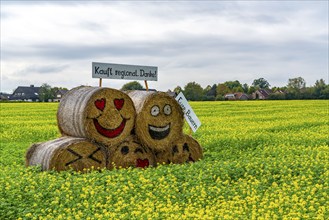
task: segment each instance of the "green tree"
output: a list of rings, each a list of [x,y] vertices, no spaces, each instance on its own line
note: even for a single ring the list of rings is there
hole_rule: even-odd
[[[217,93],[217,86],[218,85],[214,84],[213,85],[209,91],[208,91],[206,95],[209,96],[211,96],[216,97]]]
[[[132,81],[132,82],[127,83],[123,85],[121,89],[122,91],[133,90],[142,90],[143,88],[143,87],[140,83],[136,81]]]
[[[203,93],[204,91],[203,100],[206,101],[214,101],[216,98],[216,93],[217,85],[215,84],[212,86],[208,85],[204,90]]]
[[[218,95],[219,95],[223,96],[228,93],[231,93],[230,87],[229,89],[225,84],[218,84],[216,92],[218,97]]]
[[[229,88],[232,93],[237,92],[243,92],[242,84],[237,80],[233,81],[226,81],[224,84]]]
[[[223,83],[231,90],[235,90],[234,89],[239,87],[243,88],[242,87],[241,83],[237,80],[233,81],[227,81]]]
[[[329,99],[329,85],[326,85],[324,89],[322,90],[321,90],[320,94],[320,98],[323,99]]]
[[[177,94],[180,94],[178,93],[183,92],[183,90],[180,86],[176,86],[173,91]]]
[[[256,90],[257,89],[253,86],[251,86],[248,88],[248,92],[246,93],[250,94],[254,93]]]
[[[326,84],[324,80],[322,79],[318,80],[316,80],[314,88],[314,91],[316,98],[324,98],[321,96],[321,92],[326,89]]]
[[[203,94],[203,89],[200,84],[199,84],[195,82],[189,82],[184,88],[184,94],[187,100],[196,101],[202,100]]]
[[[298,99],[302,98],[302,96],[301,94],[306,87],[306,83],[304,79],[301,77],[296,77],[298,78],[293,78],[288,80],[287,90],[289,94],[287,94],[287,98],[290,99]]]
[[[267,80],[266,80],[263,78],[258,78],[260,79],[255,79],[252,84],[252,86],[256,87],[257,89],[257,87],[261,89],[267,89],[271,86],[270,85]]]
[[[211,90],[211,86],[209,85],[207,85],[206,88],[205,87],[203,91],[204,95],[208,95],[206,94]]]
[[[306,84],[305,80],[301,77],[297,77],[299,78],[293,78],[288,80],[288,84],[287,86],[288,90],[295,90],[299,91],[304,88],[305,88]]]
[[[51,86],[46,83],[45,83],[40,87],[39,94],[40,101],[44,102],[48,102],[50,99],[54,99],[54,94],[52,89]]]
[[[247,83],[246,83],[242,85],[242,88],[244,93],[248,93],[249,87]]]

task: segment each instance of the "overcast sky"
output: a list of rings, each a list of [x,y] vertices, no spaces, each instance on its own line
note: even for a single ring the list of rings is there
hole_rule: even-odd
[[[149,87],[166,91],[179,85],[183,87],[189,82],[196,81],[203,87],[232,80],[238,80],[242,83],[252,84],[253,80],[263,77],[273,86],[286,86],[289,78],[303,77],[308,86],[314,85],[315,81],[322,78],[328,84],[328,1],[164,1],[76,1],[48,1],[11,2],[1,0],[1,91],[10,93],[18,86],[40,85],[45,82],[52,86],[72,88],[81,85],[98,86],[98,79],[92,78],[91,63],[98,62],[157,66],[159,74],[157,82],[149,82]],[[103,86],[120,89],[122,85],[130,81],[125,80],[103,79]]]

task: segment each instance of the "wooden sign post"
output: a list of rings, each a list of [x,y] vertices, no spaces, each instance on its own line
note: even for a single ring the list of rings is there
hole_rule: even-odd
[[[113,79],[130,80],[144,80],[145,86],[147,91],[149,90],[147,81],[157,81],[158,71],[158,67],[152,66],[129,65],[123,64],[101,63],[96,62],[92,62],[92,77],[95,78],[99,78],[99,87],[102,87],[102,79],[105,78]]]
[[[148,91],[148,85],[147,80],[144,80],[146,91]]]

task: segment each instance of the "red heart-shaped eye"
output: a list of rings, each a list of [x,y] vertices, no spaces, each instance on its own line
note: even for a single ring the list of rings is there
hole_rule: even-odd
[[[141,167],[142,168],[150,166],[149,165],[149,160],[147,159],[141,160],[143,159],[137,159],[137,163],[136,167]]]
[[[97,108],[98,109],[102,111],[103,111],[105,107],[106,101],[103,97],[102,99],[99,99],[94,102],[94,103]]]
[[[117,110],[121,110],[124,104],[124,99],[114,99],[114,104]]]

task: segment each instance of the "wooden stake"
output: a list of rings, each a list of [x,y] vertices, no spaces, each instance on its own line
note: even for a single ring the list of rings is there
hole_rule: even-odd
[[[144,80],[145,84],[146,91],[148,91],[149,90],[147,82],[147,80]]]
[[[102,87],[102,78],[100,78],[99,81],[99,87]]]

